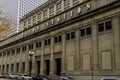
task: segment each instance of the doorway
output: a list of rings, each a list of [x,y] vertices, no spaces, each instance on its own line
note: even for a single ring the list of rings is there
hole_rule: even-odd
[[[55,59],[56,67],[56,75],[61,75],[61,58],[57,58]]]
[[[46,68],[46,75],[49,75],[50,71],[50,60],[45,60]]]
[[[36,61],[36,63],[37,67],[36,65],[37,71],[37,75],[41,74],[40,73],[40,61]]]

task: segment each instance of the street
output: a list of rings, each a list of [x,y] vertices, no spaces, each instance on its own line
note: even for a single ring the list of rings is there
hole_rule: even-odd
[[[14,79],[8,79],[0,78],[0,80],[16,80]]]

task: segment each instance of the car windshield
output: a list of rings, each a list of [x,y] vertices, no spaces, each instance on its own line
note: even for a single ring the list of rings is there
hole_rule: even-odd
[[[23,76],[27,76],[29,75],[25,75]]]
[[[23,76],[20,74],[18,74],[18,76]]]

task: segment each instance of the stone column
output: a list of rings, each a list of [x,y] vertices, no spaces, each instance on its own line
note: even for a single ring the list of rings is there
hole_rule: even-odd
[[[29,74],[29,55],[28,44],[26,47],[26,54],[25,67],[25,73],[28,74]]]
[[[20,57],[19,62],[19,71],[17,72],[21,73],[22,71],[22,47],[20,47],[20,54],[18,55],[20,55],[19,59]]]
[[[36,24],[37,24],[39,20],[38,19],[38,15],[36,15]]]
[[[13,70],[15,74],[16,72],[16,59],[15,58],[13,59],[14,61],[14,70]],[[15,52],[14,57],[16,57],[17,56],[16,53],[16,49],[15,47]]]
[[[3,74],[2,70],[3,72],[2,68],[3,70],[3,53],[2,51],[1,60],[1,71]]]
[[[66,59],[66,36],[65,32],[63,32],[62,37],[62,60],[61,58],[62,62],[61,60],[62,64],[61,62],[62,68],[61,66],[62,70],[61,68],[61,73],[64,75],[66,72],[66,67],[65,69],[66,65],[66,61],[65,63]]]
[[[75,50],[76,48],[75,61],[75,69],[78,70],[80,69],[80,30],[78,28],[75,32],[75,36],[76,40],[75,38],[76,42],[75,40],[76,44],[75,42],[76,47]]]
[[[56,15],[57,12],[55,11],[57,11],[56,6],[55,4],[54,6],[54,14]]]
[[[40,65],[41,66],[40,69],[41,67],[40,72],[42,75],[44,72],[44,40],[42,40],[41,43],[41,61]]]
[[[51,45],[50,49],[51,49],[50,62],[50,74],[54,74],[54,53],[53,55],[54,47],[54,37],[52,35],[51,40]]]
[[[120,18],[119,17],[115,17],[112,21],[113,34],[114,40],[114,46],[115,52],[114,50],[115,54],[115,69],[120,70]]]
[[[64,1],[62,0],[62,4],[61,2],[62,6],[61,4],[62,11],[64,11]]]
[[[9,73],[11,70],[11,64],[13,63],[9,63]],[[12,58],[11,54],[12,52],[10,49],[10,60]]]
[[[70,7],[74,6],[73,5],[73,0],[70,0]]]
[[[48,11],[50,11],[48,7],[47,14],[47,18],[51,17],[50,16],[50,12]]]
[[[34,48],[33,46],[33,51],[34,53],[32,57],[32,75],[35,75],[36,72],[35,71],[36,66],[35,57],[36,52],[35,51],[35,44],[33,42]]]
[[[93,69],[95,71],[99,70],[98,69],[98,65],[99,67],[98,62],[98,43],[97,30],[97,26],[98,26],[96,21],[93,21],[92,24],[92,50],[93,48],[92,52],[91,56],[92,55],[91,59],[92,57],[91,67],[91,71]]]

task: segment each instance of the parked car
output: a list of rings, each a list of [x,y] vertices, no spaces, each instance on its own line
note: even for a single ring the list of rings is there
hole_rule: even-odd
[[[17,75],[14,74],[9,72],[10,73],[8,73],[4,75],[6,77],[4,78],[12,79],[16,79]]]
[[[49,78],[43,75],[37,75],[33,77],[32,76],[32,80],[51,80]]]
[[[32,78],[30,76],[22,74],[18,74],[16,78],[18,80],[31,80]]]
[[[112,77],[102,77],[101,80],[120,80],[120,78]]]
[[[66,76],[64,77],[59,77],[54,80],[76,80],[72,77],[70,76]]]
[[[1,72],[0,74],[0,78],[4,78],[4,76]]]

